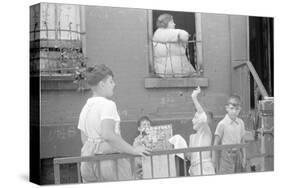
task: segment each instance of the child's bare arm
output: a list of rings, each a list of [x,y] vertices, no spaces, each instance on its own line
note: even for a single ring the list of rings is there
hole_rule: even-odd
[[[246,159],[247,161],[246,156],[247,158],[246,153],[246,148],[242,148],[242,165],[244,169],[246,166]],[[245,144],[245,133],[246,135],[245,125],[243,121],[242,122],[242,133],[241,144]]]
[[[101,121],[101,137],[105,139],[110,145],[118,150],[118,151],[135,155],[139,155],[144,156],[150,154],[150,149],[146,148],[143,146],[138,146],[134,147],[127,143],[121,136],[116,134],[115,131],[115,124],[114,120],[110,119],[106,119]]]
[[[81,132],[81,140],[83,145],[86,141],[87,139],[87,138],[86,134],[82,131]]]
[[[201,91],[200,87],[199,86],[193,91],[191,96],[197,112],[200,113],[204,112],[204,110],[200,103],[199,102],[197,97],[198,95]]]
[[[244,169],[246,166],[246,159],[247,161],[246,156],[246,148],[242,148],[242,165]],[[243,138],[242,137],[241,143],[244,144],[245,143],[245,139]]]
[[[218,162],[219,161],[218,157],[219,159],[218,155],[218,151],[217,150],[213,150],[212,155],[212,160],[214,164],[216,171],[218,171]],[[214,146],[219,145],[221,140],[219,136],[217,135],[215,135],[214,144]]]

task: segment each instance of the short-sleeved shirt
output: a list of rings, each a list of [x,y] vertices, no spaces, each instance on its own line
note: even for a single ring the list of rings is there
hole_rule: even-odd
[[[103,97],[93,97],[89,99],[88,99],[87,103],[84,106],[80,114],[79,118],[78,129],[79,129],[85,133],[88,137],[89,138],[99,138],[101,134],[101,124],[102,120],[109,119],[111,119],[115,121],[115,133],[120,135],[120,116],[119,116],[115,102],[112,101]]]
[[[215,132],[215,135],[219,136],[221,139],[221,141],[222,145],[231,144],[240,144],[242,139],[245,134],[245,128],[243,120],[237,117],[235,121],[231,120],[228,114],[226,114],[226,116],[219,122]]]

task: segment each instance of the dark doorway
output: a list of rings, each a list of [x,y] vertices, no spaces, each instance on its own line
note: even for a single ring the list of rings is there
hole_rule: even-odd
[[[263,17],[249,17],[249,28],[250,50],[250,60],[255,68],[265,88],[270,96],[274,96],[274,85],[273,81],[274,75],[274,67],[273,69],[274,64],[273,35],[273,18]],[[255,108],[254,103],[255,99],[254,92],[255,89],[253,77],[251,76],[251,105],[252,108]]]

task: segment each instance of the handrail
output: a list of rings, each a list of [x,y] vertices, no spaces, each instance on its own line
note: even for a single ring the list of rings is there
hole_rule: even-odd
[[[199,43],[203,41],[195,40],[181,41],[167,41],[165,42],[157,40],[153,40],[151,41],[155,43],[168,44],[172,44],[177,43],[175,44],[180,43],[188,43],[186,44],[193,43],[197,43],[198,42]]]
[[[112,160],[117,161],[117,159],[126,158],[130,159],[132,167],[132,171],[135,175],[134,158],[139,157],[141,156],[121,153],[123,154],[118,153],[120,154],[98,154],[94,156],[74,157],[55,158],[53,161],[54,163],[54,172],[55,184],[60,184],[60,164],[64,164],[77,163],[79,168],[80,163],[82,162],[99,161],[98,163],[103,160]],[[247,148],[250,144],[251,143],[247,143],[245,144],[240,144],[222,145],[203,147],[198,147],[179,149],[175,149],[156,151],[152,151],[150,155],[147,156],[150,157],[150,158],[154,156],[161,155],[167,155],[167,157],[172,154],[178,154],[183,153],[183,154],[195,152],[199,152],[200,154],[200,164],[203,164],[202,163],[202,152],[217,150],[238,149]],[[81,183],[80,174],[80,169],[78,168],[77,170],[79,183],[80,181]],[[153,174],[153,163],[151,160],[151,170],[152,178],[154,177]],[[201,174],[203,174],[203,170],[201,165]],[[170,173],[168,170],[168,174],[170,175]],[[169,168],[169,163],[168,166]],[[99,171],[100,173],[100,168]]]
[[[54,160],[54,164],[63,164],[81,162],[87,162],[95,160],[111,160],[125,158],[136,157],[140,157],[140,155],[134,155],[122,153],[116,153],[112,154],[98,154],[94,156],[75,157],[55,158]],[[154,156],[168,154],[188,153],[195,152],[201,152],[215,150],[219,150],[236,148],[239,149],[244,148],[248,146],[248,144],[233,144],[229,145],[221,145],[202,147],[196,147],[181,149],[174,149],[166,150],[152,151],[150,155],[147,156]]]
[[[193,64],[197,74],[193,74],[196,75],[200,75],[202,70],[200,69],[201,65],[198,65],[197,59],[196,55],[197,47],[196,47],[198,43],[202,43],[202,41],[200,40],[193,39],[185,41],[178,40],[176,41],[164,41],[152,39],[149,40],[152,42],[153,46],[152,54],[153,58],[157,58],[162,57],[160,58],[166,57],[166,59],[165,70],[156,73],[156,71],[154,68],[154,75],[162,77],[178,77],[176,76],[183,77],[188,77],[184,70],[183,64],[185,61],[185,57],[192,64]],[[171,44],[182,45],[182,47],[186,50],[184,54],[172,55],[171,46],[170,47]],[[165,55],[155,56],[155,52],[154,51],[158,44],[160,44],[165,45],[166,49],[167,50]],[[174,65],[173,61],[178,62],[178,60],[173,60],[172,56],[177,56],[182,58],[180,58],[181,66],[181,70],[183,71],[174,71]],[[167,72],[167,62],[170,63],[171,68],[168,68],[168,69],[172,69],[168,71]],[[154,60],[152,60],[152,67],[154,67]],[[193,49],[194,50],[190,51],[192,47]]]
[[[264,97],[262,98],[265,98],[269,96],[266,90],[257,73],[253,65],[250,61],[244,61],[239,63],[232,68],[237,69],[242,67],[247,66],[247,67],[252,75],[254,79],[254,80],[257,84],[262,96]]]

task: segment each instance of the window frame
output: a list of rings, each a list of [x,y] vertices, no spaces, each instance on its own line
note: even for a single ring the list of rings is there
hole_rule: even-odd
[[[153,46],[152,42],[153,34],[153,10],[147,10],[147,23],[148,45],[148,55],[149,77],[145,79],[145,88],[157,88],[178,87],[194,87],[199,86],[204,87],[208,87],[208,78],[205,78],[202,76],[204,71],[203,66],[203,55],[202,34],[202,28],[201,13],[194,13],[195,15],[195,24],[196,42],[196,50],[197,66],[200,67],[200,77],[195,77],[173,78],[162,78],[156,77],[153,73],[153,66],[154,62],[153,55]]]

